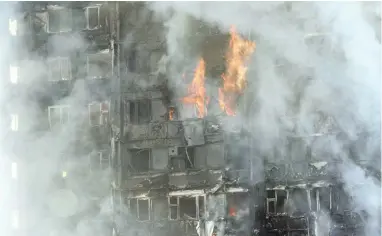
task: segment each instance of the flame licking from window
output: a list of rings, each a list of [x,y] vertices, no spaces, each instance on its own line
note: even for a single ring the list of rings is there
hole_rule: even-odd
[[[241,38],[239,34],[237,34],[235,28],[231,26],[229,48],[226,54],[226,72],[222,75],[223,83],[223,87],[219,89],[219,104],[222,110],[226,112],[227,115],[234,116],[236,113],[235,108],[236,99],[238,94],[242,93],[246,86],[246,77],[247,67],[244,65],[247,63],[250,56],[254,51],[256,47],[255,43],[245,39]]]
[[[169,110],[169,114],[168,112],[169,118],[170,121],[174,120],[174,115],[175,111],[174,107],[170,107]]]
[[[209,99],[206,94],[206,90],[204,85],[205,83],[205,63],[204,59],[200,59],[197,67],[195,71],[193,80],[191,84],[189,85],[188,90],[188,96],[185,97],[181,100],[185,103],[189,104],[193,104],[195,105],[197,109],[197,113],[199,118],[203,118],[207,114],[207,110],[206,105],[208,104],[209,100]]]

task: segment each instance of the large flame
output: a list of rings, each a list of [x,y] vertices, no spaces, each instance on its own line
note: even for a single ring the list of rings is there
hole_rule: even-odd
[[[231,27],[229,48],[226,54],[226,72],[222,75],[223,83],[223,87],[219,89],[219,104],[222,110],[226,112],[226,114],[232,116],[236,114],[236,99],[238,94],[242,93],[246,86],[246,75],[247,69],[246,64],[250,56],[254,51],[256,47],[255,43],[244,39],[240,37],[237,33],[234,27]]]
[[[196,106],[198,115],[199,118],[203,118],[207,114],[207,110],[206,105],[208,104],[209,100],[209,99],[206,94],[205,83],[205,63],[204,59],[200,59],[200,60],[194,74],[193,82],[189,85],[188,90],[188,96],[185,97],[181,100],[185,103],[192,104]]]

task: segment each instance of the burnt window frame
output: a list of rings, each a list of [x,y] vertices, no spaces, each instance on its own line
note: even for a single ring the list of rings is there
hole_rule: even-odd
[[[110,112],[110,102],[108,101],[103,101],[99,102],[93,102],[89,104],[88,105],[89,121],[89,125],[92,126],[102,126],[108,124]],[[98,106],[99,108],[99,118],[97,123],[93,123],[92,120],[92,111],[91,106]],[[108,107],[106,108],[108,109],[104,109],[104,106]]]
[[[128,200],[127,198],[128,204],[128,209],[130,214],[138,221],[142,222],[146,222],[151,220],[151,213],[150,215],[151,209],[151,205],[152,203],[150,198],[129,198]],[[147,215],[148,219],[140,219],[140,211],[139,202],[141,201],[147,201],[148,210],[147,213],[148,213]],[[132,201],[135,201],[136,205],[136,212],[134,213],[132,213],[131,204]]]
[[[54,126],[52,123],[52,118],[53,114],[52,110],[57,109],[59,109],[59,125],[65,125],[69,123],[70,121],[70,106],[68,105],[56,105],[54,106],[49,106],[48,109],[48,116],[50,128],[52,129]],[[65,122],[63,122],[63,116],[66,114],[62,112],[65,108],[67,111],[67,121]]]
[[[200,199],[203,199],[203,208],[204,216],[207,212],[206,207],[206,196],[204,195],[189,196],[185,196],[181,195],[183,196],[168,196],[168,220],[171,221],[175,221],[184,219],[181,215],[181,210],[180,199],[185,198],[193,198],[195,201],[195,218],[191,217],[190,218],[194,220],[198,220],[202,218],[201,212]],[[176,218],[172,218],[172,213],[171,208],[176,208],[177,216]],[[176,200],[176,204],[175,202],[170,200]]]
[[[85,9],[86,26],[86,29],[89,30],[96,30],[100,28],[101,22],[100,18],[101,12],[101,6],[99,5],[93,5],[91,6],[87,6]],[[91,28],[90,26],[89,11],[91,9],[97,9],[97,24],[96,26]]]
[[[127,111],[129,115],[129,120],[130,124],[138,125],[142,124],[146,124],[152,121],[152,103],[150,99],[136,99],[138,100],[134,100],[128,101],[129,107],[128,105],[129,110]],[[140,119],[140,108],[144,102],[145,104],[146,102],[148,112],[148,116],[144,120]],[[135,106],[134,107],[134,108],[131,107]]]
[[[267,214],[273,215],[282,213],[286,213],[286,204],[288,200],[289,194],[290,193],[286,190],[280,189],[267,189],[266,192],[266,210]],[[279,192],[281,192],[282,190],[285,194],[285,197],[282,209],[281,211],[278,211],[278,202],[279,204],[278,198]],[[273,205],[274,210],[272,213],[270,210],[270,206],[271,202]],[[269,196],[269,191],[273,191],[274,194],[271,196]]]
[[[166,197],[161,197],[163,198],[157,197],[159,198],[154,198],[150,199],[151,203],[151,212],[152,216],[151,219],[154,220],[163,220],[168,219],[169,213],[169,207],[168,202]],[[162,217],[157,217],[156,212],[154,210],[154,206],[157,201],[160,202],[160,200],[163,200],[163,203],[165,203],[166,213],[165,215],[164,213]]]

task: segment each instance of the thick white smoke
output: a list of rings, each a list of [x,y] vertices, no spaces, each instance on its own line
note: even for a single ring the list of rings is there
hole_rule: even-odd
[[[232,24],[242,35],[249,35],[258,44],[249,68],[247,78],[250,84],[245,100],[253,104],[245,104],[253,111],[250,117],[242,118],[256,138],[258,150],[265,155],[282,154],[286,152],[283,142],[288,134],[305,137],[315,134],[341,131],[346,137],[335,135],[323,137],[312,143],[312,139],[306,139],[306,143],[312,145],[312,149],[323,158],[331,157],[341,160],[344,164],[339,170],[345,183],[347,192],[354,198],[354,207],[366,210],[370,217],[367,221],[367,235],[378,235],[380,196],[380,182],[365,176],[365,171],[357,166],[349,155],[349,142],[363,142],[356,151],[360,158],[379,170],[380,130],[380,67],[381,63],[380,52],[380,10],[379,3],[343,2],[234,2],[157,2],[151,4],[151,8],[160,15],[169,18],[167,26],[167,45],[170,56],[178,57],[184,53],[184,47],[176,42],[180,35],[187,35],[184,31],[187,27],[181,28],[178,15],[191,16],[213,26],[218,26],[222,32],[227,32]],[[365,183],[367,190],[351,187],[358,181]],[[331,125],[325,115],[337,126],[337,130],[331,130]],[[365,139],[360,135],[364,132],[368,132],[371,138]],[[174,12],[174,18],[169,17],[170,12]],[[173,81],[178,80],[178,76],[173,76]]]
[[[65,91],[65,83],[73,85],[67,97],[59,95],[59,90],[54,90],[47,80],[48,68],[43,54],[44,46],[49,49],[51,54],[62,55],[69,55],[77,50],[84,50],[88,46],[84,39],[75,33],[69,37],[49,37],[43,47],[36,47],[34,52],[29,51],[35,41],[23,31],[23,21],[29,18],[25,12],[20,12],[19,5],[11,3],[3,3],[1,10],[0,42],[4,45],[0,59],[2,77],[0,91],[0,103],[3,108],[1,116],[1,135],[2,141],[0,145],[1,187],[0,208],[0,235],[53,235],[68,236],[103,235],[111,233],[111,228],[104,223],[110,221],[110,187],[111,179],[108,171],[93,174],[93,179],[89,175],[89,156],[83,148],[91,145],[96,146],[91,137],[84,128],[89,124],[89,115],[88,104],[93,101],[83,80],[73,81],[62,81]],[[70,106],[70,120],[60,129],[49,129],[48,106],[65,105]],[[10,65],[19,66],[17,84],[10,83]],[[11,114],[17,114],[17,126],[12,130]],[[17,179],[12,178],[12,163],[17,163]],[[14,28],[10,29],[8,23],[10,19],[14,20]],[[15,31],[17,36],[11,36],[10,30]],[[72,68],[78,65],[72,60]],[[105,96],[100,101],[109,99]],[[69,158],[64,162],[63,157]],[[81,70],[85,65],[81,64]],[[57,84],[56,89],[61,85]]]

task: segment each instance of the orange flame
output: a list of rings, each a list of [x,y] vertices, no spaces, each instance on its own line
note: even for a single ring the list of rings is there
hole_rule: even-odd
[[[196,106],[199,119],[205,116],[206,116],[207,112],[206,104],[207,105],[209,101],[209,99],[206,94],[206,90],[204,86],[205,82],[205,63],[204,59],[200,59],[200,60],[194,74],[194,78],[191,84],[189,85],[188,90],[189,95],[183,98],[182,100],[184,103],[193,104]]]
[[[168,112],[169,118],[170,121],[174,120],[174,117],[175,109],[172,107],[169,108],[169,114]]]
[[[254,51],[256,47],[256,43],[241,38],[239,34],[237,34],[235,28],[231,27],[230,35],[231,37],[229,45],[229,49],[226,54],[226,72],[222,75],[223,83],[223,87],[219,89],[219,104],[222,110],[226,112],[226,114],[232,116],[236,114],[235,108],[235,104],[236,100],[238,94],[242,93],[246,86],[246,77],[247,67],[244,65],[247,63],[250,56]]]

